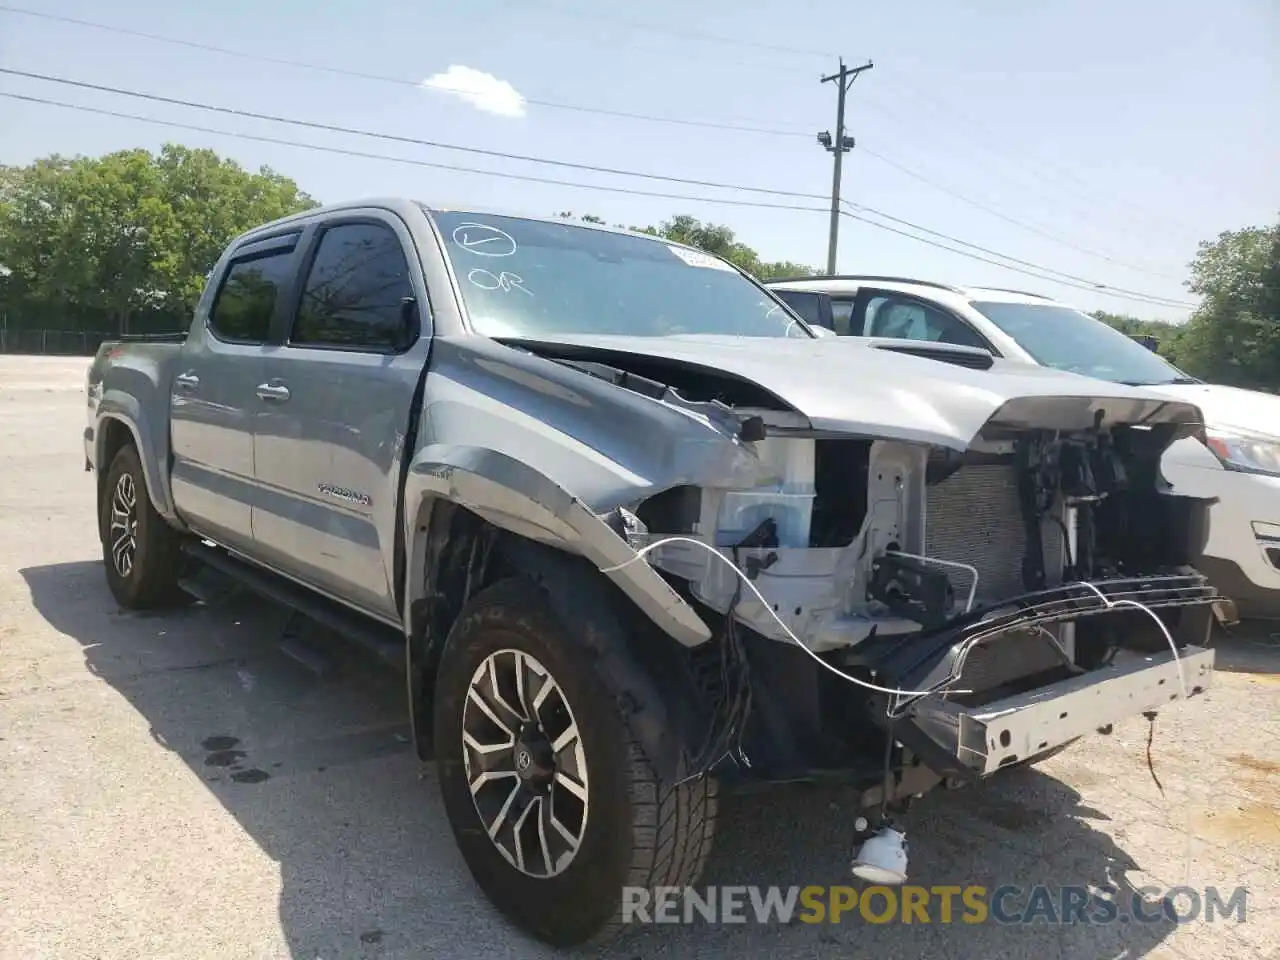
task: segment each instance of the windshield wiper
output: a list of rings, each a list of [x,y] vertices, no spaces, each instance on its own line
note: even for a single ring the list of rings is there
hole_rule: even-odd
[[[1160,381],[1142,381],[1122,380],[1118,382],[1124,385],[1134,387],[1141,387],[1171,385],[1183,385],[1198,384],[1202,382],[1197,379],[1190,377],[1182,376]]]

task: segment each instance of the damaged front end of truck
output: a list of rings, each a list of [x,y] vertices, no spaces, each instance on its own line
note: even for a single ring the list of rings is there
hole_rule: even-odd
[[[987,352],[944,345],[818,337],[778,299],[725,262],[678,244],[601,229],[455,211],[432,211],[461,315],[433,338],[418,432],[405,473],[403,600],[415,742],[434,751],[447,812],[473,875],[504,911],[552,943],[579,944],[618,921],[620,889],[683,888],[697,881],[711,845],[722,787],[831,779],[853,784],[865,815],[852,818],[855,833],[872,830],[856,875],[891,883],[906,875],[900,836],[888,826],[896,806],[940,784],[956,785],[1046,757],[1089,733],[1202,692],[1211,682],[1210,630],[1219,596],[1197,571],[1211,503],[1171,488],[1159,471],[1164,450],[1204,434],[1198,409],[1143,390],[996,360]]]
[[[621,395],[689,428],[644,432],[618,407],[615,435],[598,447],[616,463],[633,450],[631,486],[593,487],[590,471],[568,469],[555,481],[537,453],[476,466],[423,467],[444,494],[500,527],[585,557],[659,627],[645,643],[674,646],[677,654],[649,662],[647,695],[697,701],[663,706],[662,716],[683,718],[679,758],[669,745],[654,748],[672,775],[775,782],[836,778],[861,785],[866,805],[916,794],[940,782],[964,782],[1047,755],[1088,733],[1205,690],[1214,659],[1207,645],[1218,594],[1194,568],[1206,539],[1209,501],[1180,495],[1159,475],[1160,456],[1170,444],[1202,430],[1198,410],[1121,387],[1099,397],[1082,378],[1036,373],[1004,384],[1005,373],[972,370],[969,354],[935,349],[927,359],[820,341],[771,344],[808,372],[795,376],[734,356],[705,343],[641,347],[620,337],[511,343],[499,348],[522,374],[500,374],[497,360],[458,362],[454,383],[490,374],[537,389],[538,403],[596,413]],[[831,400],[833,374],[856,379],[858,370],[912,377]],[[562,452],[576,421],[543,408],[539,419],[558,428],[548,446]],[[526,491],[501,508],[481,490]],[[556,388],[532,386],[533,370]]]
[[[1214,657],[1207,645],[1217,593],[1194,568],[1206,538],[1208,501],[1178,495],[1163,484],[1157,465],[1166,446],[1196,428],[1193,413],[1154,405],[1122,421],[1101,402],[1039,400],[1003,404],[963,451],[891,439],[814,435],[779,424],[754,445],[778,479],[764,489],[676,488],[637,504],[627,528],[632,547],[656,544],[647,558],[732,626],[692,656],[706,660],[707,697],[720,705],[724,749],[714,757],[718,773],[781,780],[850,774],[880,797],[887,773],[896,795],[917,792],[932,779],[969,780],[1046,755],[1085,734],[1206,689]],[[732,566],[686,540],[663,541],[672,536],[706,539],[732,560]]]

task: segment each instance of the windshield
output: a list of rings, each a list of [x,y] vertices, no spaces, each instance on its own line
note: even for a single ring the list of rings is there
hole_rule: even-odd
[[[1135,385],[1150,385],[1195,381],[1148,349],[1112,327],[1079,311],[1061,305],[1021,303],[973,302],[972,306],[1008,335],[1038,363],[1045,366],[1110,381]]]
[[[491,337],[535,337],[565,334],[664,336],[683,334],[807,338],[812,336],[793,313],[722,260],[663,241],[546,221],[463,212],[433,212],[460,286],[473,330]]]

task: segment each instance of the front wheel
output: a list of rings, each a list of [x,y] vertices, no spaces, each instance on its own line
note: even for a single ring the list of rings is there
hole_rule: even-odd
[[[434,708],[435,750],[444,805],[462,855],[483,893],[512,921],[545,942],[564,948],[601,940],[621,929],[623,888],[652,891],[653,887],[695,884],[711,847],[716,814],[716,783],[711,777],[676,785],[662,781],[632,735],[609,690],[591,667],[593,653],[575,643],[556,619],[540,589],[522,580],[505,580],[482,591],[466,604],[446,640],[437,677]]]
[[[108,585],[117,602],[126,609],[150,609],[183,604],[192,599],[178,587],[182,566],[181,537],[156,511],[150,501],[139,455],[134,446],[124,446],[115,456],[104,479],[99,506],[99,525]]]

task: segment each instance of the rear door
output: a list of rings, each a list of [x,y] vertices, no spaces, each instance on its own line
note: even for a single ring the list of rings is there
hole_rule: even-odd
[[[861,334],[861,329],[851,329],[851,316],[854,310],[855,297],[848,294],[832,294],[809,291],[771,288],[772,292],[786,303],[810,324],[825,327],[842,336]]]
[[[181,353],[171,393],[170,424],[173,459],[172,482],[175,507],[192,529],[228,547],[249,550],[253,543],[252,509],[255,498],[254,423],[258,402],[254,389],[263,377],[261,367],[272,327],[287,302],[294,275],[301,231],[296,230],[239,247],[219,270],[211,298],[202,301]]]
[[[291,307],[281,319],[280,344],[265,357],[256,393],[254,453],[260,498],[253,513],[257,555],[278,570],[384,620],[398,620],[394,581],[401,469],[411,413],[430,346],[427,300],[418,254],[405,224],[390,211],[352,210],[320,223],[304,246],[300,286]]]

